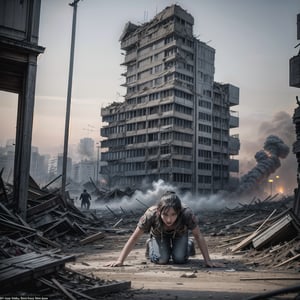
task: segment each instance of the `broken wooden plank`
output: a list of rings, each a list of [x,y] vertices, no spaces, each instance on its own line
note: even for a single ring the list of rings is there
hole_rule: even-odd
[[[107,205],[105,205],[108,210],[112,213],[114,217],[119,217],[113,212],[115,211],[111,210],[111,208]]]
[[[52,208],[61,203],[60,198],[59,200],[58,196],[55,196],[50,199],[45,201],[44,201],[38,205],[36,205],[32,207],[27,210],[27,217],[31,217],[33,215],[39,214],[39,213]]]
[[[127,215],[127,212],[120,206],[121,211],[126,215]]]
[[[296,280],[299,280],[300,278],[298,277],[248,277],[250,278],[246,277],[244,278],[240,278],[241,281],[253,281],[270,280],[294,280],[292,281]]]
[[[255,231],[246,238],[244,239],[235,246],[230,249],[232,250],[230,251],[235,252],[245,247],[251,243],[252,239],[260,233],[259,231]]]
[[[0,260],[0,284],[2,289],[9,287],[16,286],[22,283],[30,281],[38,277],[55,272],[58,268],[62,268],[66,262],[73,261],[75,258],[75,256],[64,256],[66,257],[45,253],[40,254],[38,253],[33,252],[6,259]]]
[[[77,300],[77,298],[73,297],[71,293],[70,295],[70,292],[65,289],[63,285],[62,285],[54,278],[51,279],[55,286],[59,288],[64,295],[66,295],[69,299],[73,300]]]
[[[122,218],[112,226],[114,228],[118,226],[123,220],[123,218]]]
[[[248,216],[242,219],[231,224],[226,225],[225,227],[226,229],[230,229],[230,228],[239,224],[251,218],[256,215],[255,213],[253,214]]]
[[[290,262],[299,258],[300,257],[300,253],[296,255],[278,264],[273,267],[276,268],[286,264]]]
[[[42,242],[47,243],[47,244],[56,248],[61,248],[62,246],[62,245],[45,237],[40,233],[37,233],[37,236]]]
[[[130,289],[131,287],[131,281],[122,281],[124,282],[120,282],[105,284],[102,286],[101,286],[85,289],[83,292],[88,295],[91,296],[98,296],[116,292],[122,291],[126,289]]]
[[[86,231],[76,222],[73,222],[72,225],[73,229],[79,234],[82,235],[86,235]]]
[[[27,244],[8,238],[7,239],[10,244],[11,245],[15,245],[19,247],[24,249],[28,249],[33,251],[35,250],[33,246],[31,244],[25,243]]]
[[[61,177],[62,175],[61,174],[59,175],[44,186],[40,189],[44,190],[50,185]]]
[[[0,216],[0,225],[1,223],[3,227],[6,227],[15,230],[17,230],[25,232],[36,232],[36,230],[30,227],[21,225],[15,222],[4,219]]]
[[[81,297],[80,298],[80,299],[95,300],[97,299],[88,296],[77,291],[73,289],[68,288],[63,286],[63,288],[69,292],[74,294]],[[50,288],[58,291],[61,290],[59,287],[52,282],[48,280],[45,278],[39,278],[38,281],[47,286],[50,287]]]
[[[85,238],[81,240],[80,239],[80,244],[83,245],[84,245],[91,242],[96,241],[96,240],[104,238],[105,236],[103,232],[99,232],[97,233],[92,235]]]
[[[275,216],[268,219],[268,223],[271,223],[276,221],[291,211],[290,207],[289,209],[287,209],[276,215]],[[263,223],[263,221],[261,220],[259,221],[257,221],[253,223],[249,224],[249,226],[256,226]]]
[[[277,210],[278,209],[274,209],[272,212],[265,220],[258,228],[256,231],[257,232],[268,222],[275,213]]]
[[[6,215],[7,216],[12,220],[18,221],[16,220],[18,220],[17,217],[8,210],[5,205],[3,205],[0,201],[0,208]]]
[[[249,236],[249,233],[248,232],[237,236],[232,237],[222,241],[223,242],[230,242],[234,241],[239,240],[248,236]]]
[[[50,227],[44,230],[44,234],[50,234],[50,233],[55,231],[56,232],[64,232],[73,229],[72,223],[70,222],[68,218],[63,218],[62,220],[58,220]]]

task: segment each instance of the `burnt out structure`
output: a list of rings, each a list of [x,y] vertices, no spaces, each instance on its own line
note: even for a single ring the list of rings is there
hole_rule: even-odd
[[[171,5],[160,12],[150,21],[139,26],[128,21],[120,38],[121,48],[124,52],[124,71],[126,93],[124,102],[114,103],[101,109],[102,121],[106,123],[101,130],[101,136],[105,138],[101,143],[102,153],[101,158],[107,165],[101,168],[102,175],[107,177],[110,187],[140,187],[142,183],[151,183],[160,179],[183,190],[204,194],[214,193],[220,190],[235,189],[239,179],[233,180],[239,169],[238,160],[233,159],[239,152],[239,135],[230,136],[230,130],[239,126],[238,113],[230,109],[239,103],[239,89],[233,85],[214,82],[215,60],[215,50],[207,44],[194,37],[193,30],[194,19],[192,15],[177,5]]]
[[[18,104],[16,126],[16,135],[14,167],[14,199],[16,203],[16,209],[24,219],[26,217],[27,199],[29,177],[33,116],[37,62],[37,58],[45,49],[38,45],[38,39],[40,12],[40,0],[0,0],[0,90],[18,94]]]
[[[298,186],[295,190],[294,212],[300,219],[300,102],[297,96],[297,101],[298,107],[294,110],[293,121],[295,125],[296,135],[296,140],[293,146],[293,151],[296,156],[297,161],[298,165],[297,172],[297,180]],[[290,66],[290,73],[289,84],[291,87],[300,88],[300,50],[297,55],[292,57],[289,62]],[[297,39],[300,40],[300,13],[297,16]],[[300,43],[296,46],[300,47]]]

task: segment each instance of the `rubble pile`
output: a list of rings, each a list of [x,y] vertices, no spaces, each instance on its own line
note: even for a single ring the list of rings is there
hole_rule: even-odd
[[[104,238],[103,228],[103,221],[92,212],[85,214],[75,207],[70,198],[64,201],[58,193],[42,189],[31,179],[29,191],[27,217],[25,222],[14,210],[13,197],[0,177],[0,287],[0,296],[36,296],[51,295],[51,299],[91,299],[95,296],[130,288],[131,282],[104,281],[99,278],[88,277],[81,274],[76,274],[65,267],[65,263],[77,259],[74,255],[66,256],[58,254],[65,249],[87,244]]]
[[[0,176],[0,295],[21,295],[51,295],[52,299],[94,299],[106,293],[119,292],[130,288],[132,282],[126,281],[114,281],[102,280],[92,275],[84,275],[67,268],[65,263],[76,260],[75,251],[78,246],[97,246],[97,242],[103,239],[109,234],[128,235],[133,231],[139,218],[148,207],[141,200],[135,199],[140,203],[134,210],[123,207],[111,209],[108,199],[114,198],[115,192],[108,192],[102,203],[101,209],[89,210],[80,210],[73,204],[72,199],[63,200],[58,191],[51,191],[39,187],[31,178],[29,191],[27,217],[24,221],[14,209],[12,192],[9,186],[5,186]],[[256,268],[299,271],[300,261],[300,224],[299,220],[292,210],[292,198],[276,195],[262,200],[254,198],[249,204],[240,203],[234,208],[226,208],[222,210],[214,210],[196,212],[199,218],[199,227],[208,238],[209,248],[215,247],[227,254],[242,255],[246,264],[250,268]],[[70,253],[67,257],[61,253]]]
[[[292,212],[293,201],[292,197],[281,197],[276,200],[279,195],[267,198],[262,201],[261,200],[251,201],[250,204],[240,204],[235,208],[231,209],[227,208],[218,212],[204,212],[199,218],[201,221],[200,226],[205,234],[220,237],[217,244],[215,246],[224,250],[225,253],[230,253],[243,256],[247,262],[247,265],[257,268],[263,268],[293,270],[299,273],[300,261],[300,222],[296,215]]]
[[[42,190],[31,184],[29,192],[31,196],[28,200],[28,205],[26,223],[17,213],[13,213],[8,207],[12,206],[8,196],[4,202],[8,205],[6,206],[0,202],[0,221],[1,245],[2,245],[0,257],[10,257],[10,255],[18,255],[26,253],[31,250],[40,251],[48,250],[54,247],[55,248],[71,247],[81,242],[81,240],[89,236],[99,233],[99,226],[103,226],[103,222],[92,213],[88,215],[82,213],[79,209],[75,207],[71,201],[63,201],[62,197],[57,193],[52,193]]]

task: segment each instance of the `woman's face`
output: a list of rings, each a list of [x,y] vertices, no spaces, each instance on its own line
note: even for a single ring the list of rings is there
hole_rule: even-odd
[[[173,208],[171,207],[163,210],[161,214],[161,218],[163,222],[166,226],[167,227],[171,227],[175,222],[177,218],[177,214]]]

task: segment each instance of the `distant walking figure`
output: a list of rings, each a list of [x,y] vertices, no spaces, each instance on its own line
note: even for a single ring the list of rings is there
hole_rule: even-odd
[[[85,190],[87,189],[84,189],[80,196],[81,204],[81,208],[85,208],[89,209],[90,205],[91,195]]]

